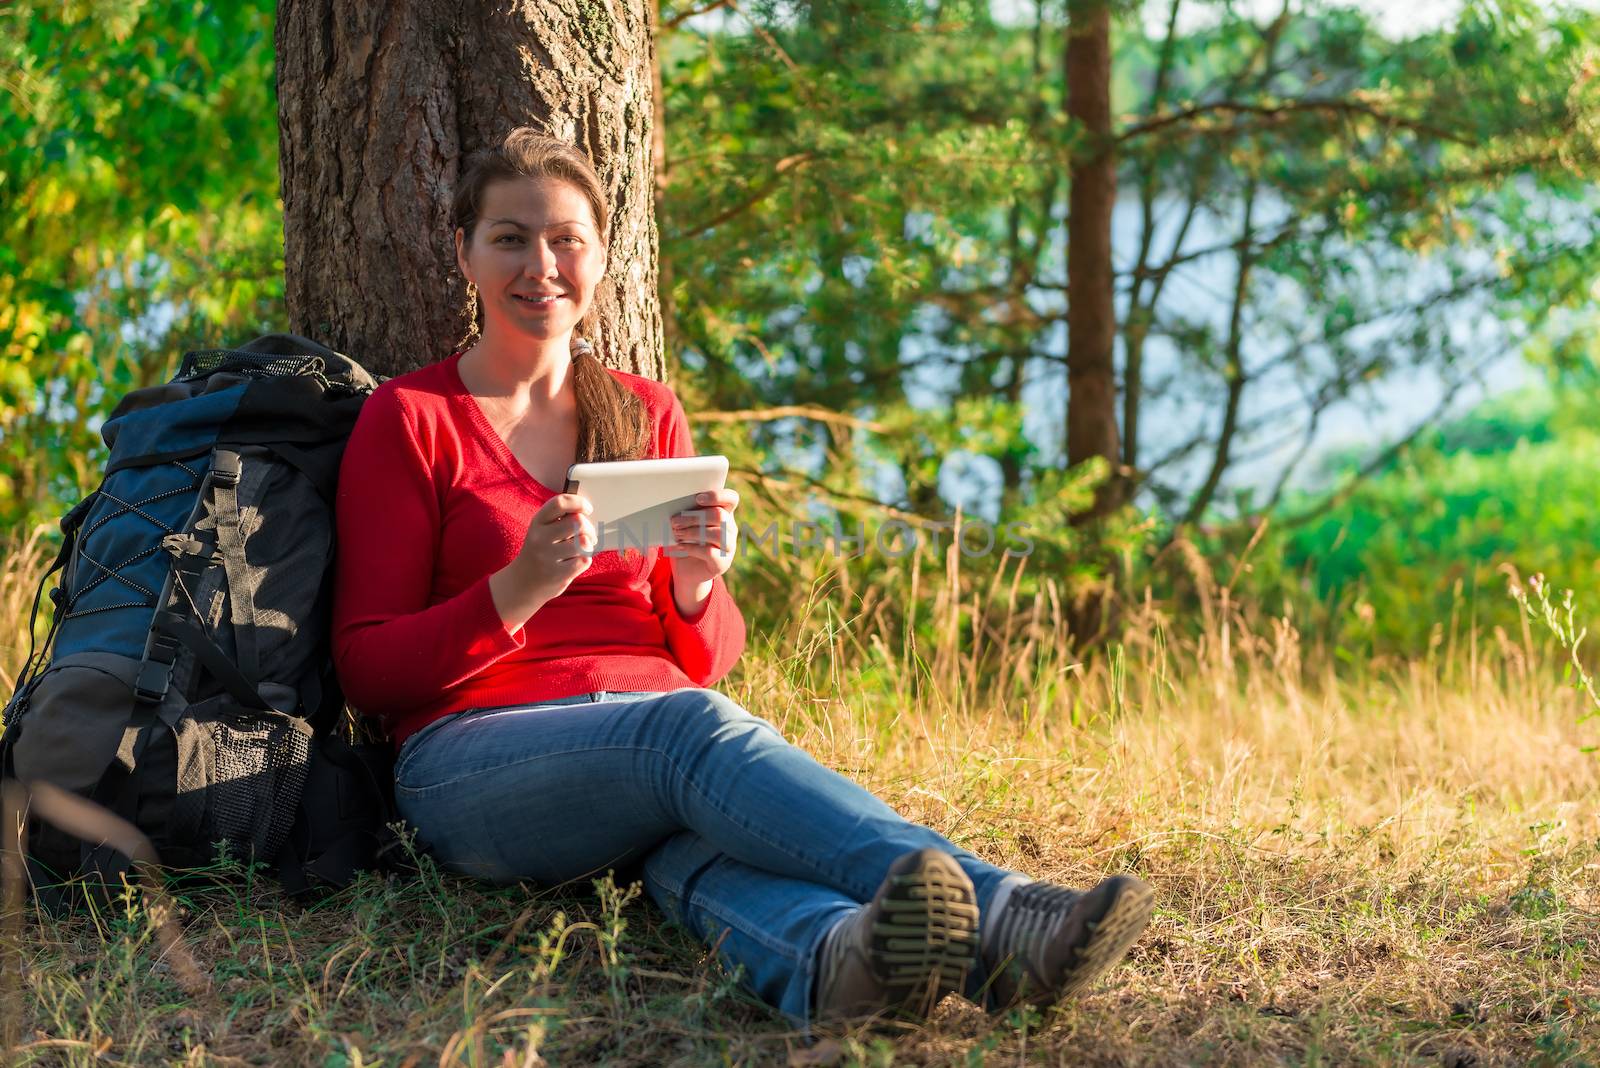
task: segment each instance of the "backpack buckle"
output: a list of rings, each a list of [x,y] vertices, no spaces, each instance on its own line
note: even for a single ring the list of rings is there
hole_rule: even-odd
[[[238,453],[218,448],[213,454],[211,472],[213,482],[230,487],[237,486],[240,480],[242,464]]]
[[[163,635],[152,633],[133,685],[135,700],[141,703],[156,704],[164,700],[170,688],[173,666],[177,652],[177,645],[174,640]]]
[[[156,704],[163,701],[170,688],[172,668],[172,664],[146,659],[141,664],[133,688],[135,698],[142,703]]]

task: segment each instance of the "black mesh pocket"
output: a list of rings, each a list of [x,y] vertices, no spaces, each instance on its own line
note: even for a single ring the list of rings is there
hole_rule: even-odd
[[[314,355],[293,355],[261,353],[232,349],[218,349],[187,352],[173,381],[181,382],[206,377],[219,372],[242,374],[262,378],[294,376],[307,376],[316,378],[326,386],[326,363],[322,357]]]
[[[208,817],[210,836],[215,840],[226,840],[257,860],[269,860],[277,854],[294,819],[305,781],[310,757],[310,736],[285,718],[284,717],[220,718],[211,724],[216,756],[216,777],[212,785]]]
[[[312,734],[308,725],[298,718],[240,710],[225,694],[192,707],[183,731],[189,752],[180,776],[180,804],[193,821],[189,833],[205,846],[224,841],[235,858],[270,862],[279,852],[298,811],[310,763]]]

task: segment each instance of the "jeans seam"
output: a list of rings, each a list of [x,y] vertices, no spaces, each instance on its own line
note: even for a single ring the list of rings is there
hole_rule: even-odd
[[[675,883],[670,879],[661,878],[661,876],[650,873],[646,878],[654,879],[657,883],[661,884],[661,888],[676,899],[683,900],[683,883]]]
[[[686,902],[689,907],[697,907],[731,929],[735,929],[770,950],[780,954],[798,966],[804,961],[805,955],[787,942],[771,939],[762,932],[735,920],[724,914],[702,895],[697,893]]]
[[[645,877],[659,884],[668,892],[681,901],[683,897],[683,885],[653,872],[647,871]],[[648,860],[646,866],[648,870]]]
[[[819,870],[824,869],[821,861],[804,852],[795,850],[774,840],[753,826],[737,818],[716,802],[686,775],[669,752],[651,746],[631,745],[610,745],[563,749],[558,752],[548,752],[483,768],[425,787],[409,787],[396,782],[395,791],[418,797],[430,791],[457,785],[479,775],[513,769],[552,757],[569,756],[579,753],[617,751],[648,752],[665,760],[675,775],[695,792],[705,804],[733,824],[777,851]]]
[[[821,861],[804,852],[782,845],[746,822],[737,818],[718,804],[688,776],[684,772],[670,754],[659,750],[650,749],[666,760],[681,781],[696,793],[706,805],[719,813],[722,817],[777,851],[797,859],[814,868],[821,870],[823,866]]]

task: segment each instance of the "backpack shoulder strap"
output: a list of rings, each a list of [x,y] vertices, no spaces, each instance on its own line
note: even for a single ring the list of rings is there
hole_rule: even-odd
[[[211,489],[216,527],[216,548],[225,572],[231,618],[235,637],[239,670],[253,691],[261,679],[259,648],[254,600],[248,588],[244,542],[241,526],[237,492],[242,470],[242,462],[239,453],[218,448],[213,454]]]
[[[194,604],[191,586],[213,559],[212,548],[189,534],[168,535],[161,544],[174,558],[153,613],[135,687],[135,696],[141,703],[158,703],[166,696],[179,644],[187,648],[212,677],[245,707],[263,711],[274,710],[258,693],[259,671],[253,604],[249,598],[234,595],[244,591],[242,539],[239,535],[236,489],[240,470],[239,454],[217,449],[186,528],[192,531],[200,520],[205,498],[210,495],[219,514],[217,555],[222,555],[235,624],[243,614],[246,626],[239,636],[241,656],[247,642],[252,663],[247,673],[214,641],[197,620],[201,613]],[[220,515],[224,501],[231,506],[234,559],[230,562],[222,547],[224,525]]]

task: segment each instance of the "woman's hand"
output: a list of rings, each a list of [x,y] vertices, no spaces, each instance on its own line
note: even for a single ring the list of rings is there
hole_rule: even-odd
[[[533,516],[518,554],[509,564],[491,576],[490,587],[494,602],[508,632],[515,632],[541,607],[565,591],[574,579],[590,567],[597,542],[597,532],[590,518],[592,504],[579,494],[559,494],[547,501]]]
[[[727,571],[731,565],[737,544],[738,527],[732,513],[739,503],[737,491],[724,489],[697,494],[697,507],[674,515],[672,519],[674,544],[664,550],[671,563],[673,597],[680,614],[689,617],[698,615],[710,595],[713,580]]]

